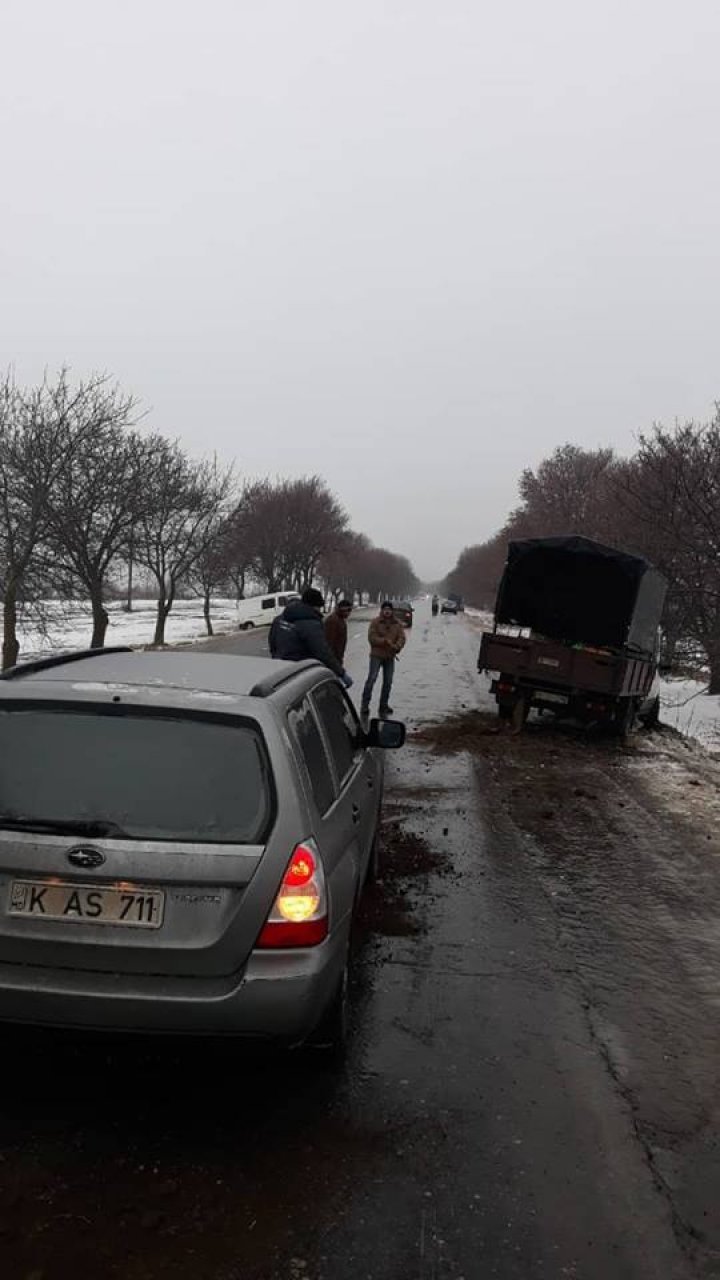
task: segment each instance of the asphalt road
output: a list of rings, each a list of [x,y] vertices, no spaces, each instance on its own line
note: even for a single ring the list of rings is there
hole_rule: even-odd
[[[718,1000],[717,777],[713,766],[664,735],[622,748],[532,723],[521,740],[496,734],[473,663],[477,640],[470,618],[430,618],[422,606],[399,667],[392,705],[410,724],[409,746],[389,759],[385,809],[383,883],[367,902],[358,928],[353,1039],[346,1067],[332,1071],[311,1054],[250,1062],[235,1045],[95,1045],[6,1034],[0,1126],[0,1251],[7,1280],[122,1277],[126,1280],[555,1280],[679,1280],[720,1275],[720,1185],[717,1136]],[[348,666],[359,681],[365,663],[364,621],[353,622]],[[266,637],[255,633],[210,642],[230,652],[258,652]],[[691,783],[697,807],[683,804]]]

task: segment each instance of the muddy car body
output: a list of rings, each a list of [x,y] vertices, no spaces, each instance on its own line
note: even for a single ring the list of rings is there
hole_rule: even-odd
[[[382,785],[382,759],[371,745],[379,739],[400,744],[403,726],[373,724],[365,734],[339,682],[317,662],[293,663],[219,655],[98,651],[90,655],[17,669],[0,681],[0,1019],[29,1023],[152,1032],[225,1033],[300,1043],[326,1018],[341,1014],[352,917],[363,885],[371,877]]]

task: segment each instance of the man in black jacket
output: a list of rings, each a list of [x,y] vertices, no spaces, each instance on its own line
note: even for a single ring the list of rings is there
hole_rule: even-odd
[[[341,679],[348,689],[353,681],[329,647],[324,631],[322,613],[324,602],[322,594],[314,588],[306,588],[299,601],[295,600],[286,606],[283,612],[270,626],[269,645],[271,657],[287,661],[298,661],[314,659],[324,664]]]

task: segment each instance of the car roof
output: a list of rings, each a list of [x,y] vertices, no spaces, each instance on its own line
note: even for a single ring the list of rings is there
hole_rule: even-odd
[[[38,695],[60,696],[60,685],[65,693],[79,694],[98,693],[119,687],[134,691],[141,701],[162,702],[177,707],[191,693],[197,701],[211,702],[219,697],[235,699],[248,697],[263,698],[302,675],[314,672],[329,674],[318,662],[285,662],[272,659],[228,654],[204,653],[183,650],[139,652],[130,650],[97,650],[32,662],[6,673],[0,683],[0,696],[23,696],[32,690]]]

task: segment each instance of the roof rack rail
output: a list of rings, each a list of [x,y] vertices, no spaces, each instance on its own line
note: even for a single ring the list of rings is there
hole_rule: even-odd
[[[0,673],[0,680],[9,680],[19,678],[56,667],[90,658],[122,653],[132,653],[133,649],[128,646],[116,646],[105,648],[95,648],[77,651],[62,655],[56,655],[19,664]]]
[[[278,667],[276,671],[257,682],[249,691],[249,696],[263,698],[268,696],[284,684],[291,680],[301,671],[322,667],[322,663],[314,659],[301,660],[303,661],[278,663]]]

